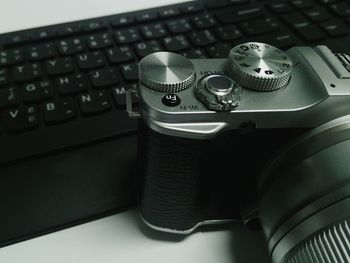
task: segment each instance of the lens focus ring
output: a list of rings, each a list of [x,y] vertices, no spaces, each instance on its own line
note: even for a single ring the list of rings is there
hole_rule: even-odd
[[[350,262],[350,249],[349,245],[350,229],[349,227],[350,223],[350,219],[348,219],[332,224],[327,227],[307,240],[301,243],[296,247],[288,253],[282,262],[285,263],[301,263],[308,262],[312,263],[321,262],[333,263],[340,262]]]
[[[350,152],[350,116],[344,116],[323,125],[305,134],[280,153],[263,174],[259,187],[261,198],[259,211],[261,221],[269,247],[272,263],[341,263],[350,262],[350,164],[349,160]]]

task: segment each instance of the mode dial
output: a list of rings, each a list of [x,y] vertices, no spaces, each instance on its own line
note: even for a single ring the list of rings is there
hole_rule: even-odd
[[[195,79],[195,74],[194,67],[191,61],[183,56],[174,53],[168,52],[157,52],[149,55],[145,57],[140,61],[139,66],[139,77],[141,82],[146,86],[151,89],[161,92],[171,93],[180,91],[185,89],[189,87],[194,83]]]
[[[267,44],[255,42],[243,43],[232,48],[229,55],[230,67],[231,74],[234,80],[240,85],[245,88],[260,91],[271,91],[279,89],[286,86],[291,76],[292,66],[292,61],[285,52],[277,48]]]

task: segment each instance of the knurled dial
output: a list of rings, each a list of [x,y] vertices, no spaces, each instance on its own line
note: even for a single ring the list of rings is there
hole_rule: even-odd
[[[285,52],[273,46],[267,44],[255,42],[243,43],[232,48],[229,55],[231,77],[242,87],[258,91],[273,91],[281,88],[287,85],[291,76],[292,66],[292,61]]]
[[[139,76],[141,83],[142,83],[149,88],[160,92],[171,93],[180,91],[185,89],[189,87],[194,83],[195,79],[195,74],[194,67],[191,61],[185,57],[181,55],[175,53],[167,52],[157,52],[149,55],[145,57],[140,61],[139,66]]]

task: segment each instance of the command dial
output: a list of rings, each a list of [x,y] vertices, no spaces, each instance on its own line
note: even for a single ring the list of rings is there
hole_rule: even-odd
[[[277,48],[267,44],[255,42],[251,42],[247,43],[241,44],[232,48],[229,55],[230,67],[231,74],[234,80],[241,86],[250,89],[260,91],[271,91],[279,89],[286,86],[291,76],[292,66],[292,61],[285,52]]]
[[[141,83],[142,83],[149,88],[160,92],[171,93],[177,92],[185,89],[191,86],[194,82],[195,78],[195,74],[194,67],[191,61],[184,56],[169,52],[157,52],[149,55],[145,57],[140,61],[139,66],[139,76]]]

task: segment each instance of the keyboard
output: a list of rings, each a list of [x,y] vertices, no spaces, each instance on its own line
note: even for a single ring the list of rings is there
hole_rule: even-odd
[[[350,2],[343,0],[274,0],[270,1],[258,0],[221,0],[219,1],[194,1],[168,6],[20,31],[0,35],[0,173],[9,175],[17,172],[16,167],[25,163],[29,168],[33,162],[37,162],[35,173],[46,175],[57,161],[52,156],[65,153],[64,161],[69,160],[72,151],[77,151],[77,161],[88,167],[96,162],[96,170],[101,160],[113,160],[113,170],[104,169],[100,175],[101,181],[112,176],[117,170],[116,174],[125,185],[130,170],[126,165],[133,166],[136,153],[135,140],[136,122],[128,117],[125,110],[125,91],[137,86],[138,69],[137,64],[141,58],[153,52],[164,50],[178,53],[190,58],[226,58],[231,47],[242,42],[255,41],[269,43],[285,50],[295,45],[326,45],[337,52],[347,51],[350,44],[349,30],[350,18]],[[46,229],[91,216],[94,212],[89,210],[76,215],[41,226],[27,231],[18,231],[15,236]],[[73,171],[71,166],[74,161],[66,162],[58,167],[60,172],[66,176],[67,180],[84,179],[76,175],[80,168]],[[80,158],[82,149],[93,144],[102,146],[91,159]],[[129,197],[124,203],[110,202],[97,212],[111,211],[131,201]],[[31,171],[23,166],[21,171]],[[99,180],[93,182],[98,187]],[[14,234],[9,233],[7,240]]]

